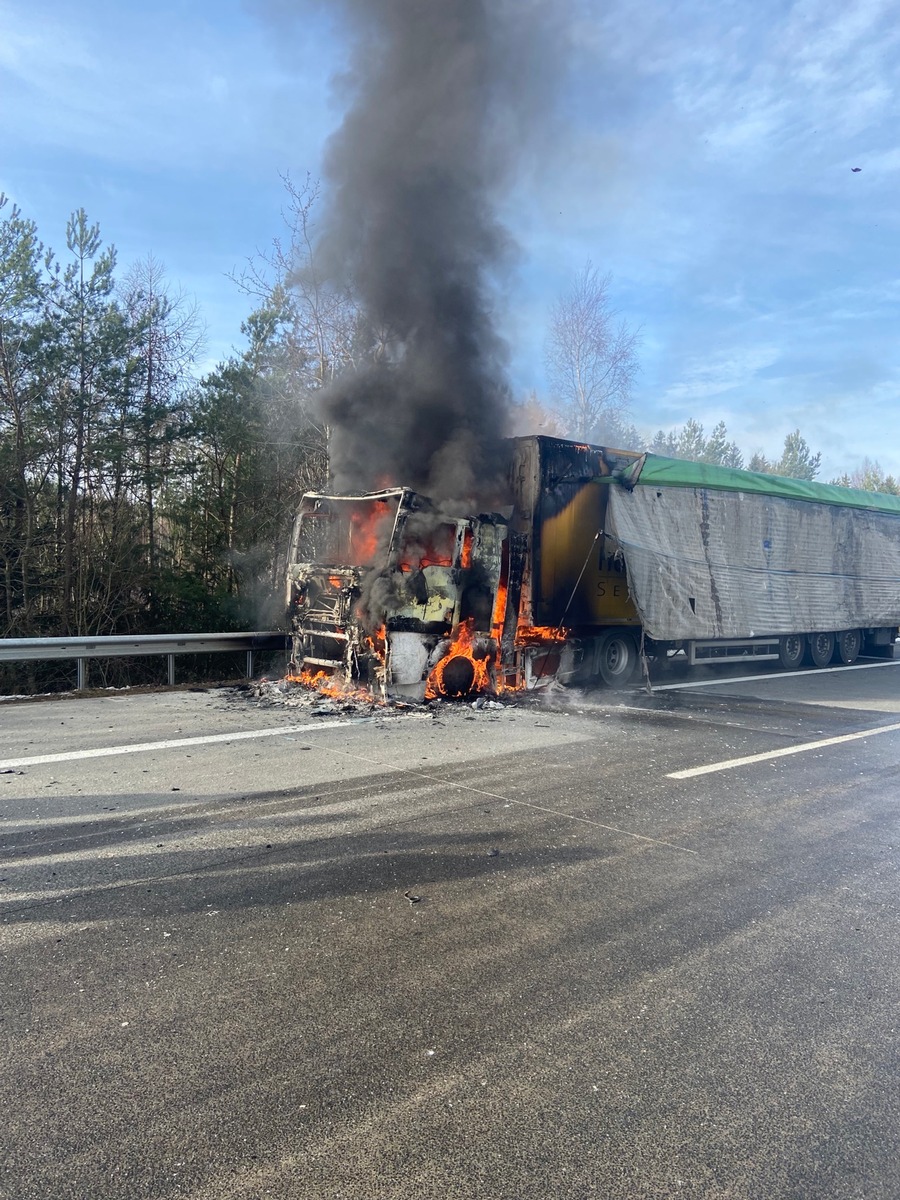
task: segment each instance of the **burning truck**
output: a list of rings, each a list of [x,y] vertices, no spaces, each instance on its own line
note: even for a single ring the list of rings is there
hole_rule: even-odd
[[[319,687],[365,686],[376,694],[414,699],[452,698],[594,680],[619,688],[633,683],[646,661],[681,654],[692,663],[776,659],[786,668],[852,661],[862,652],[891,654],[900,621],[900,498],[542,437],[524,437],[508,441],[507,507],[478,515],[451,512],[405,486],[357,495],[306,494],[294,522],[287,573],[287,600],[292,642],[291,674]]]

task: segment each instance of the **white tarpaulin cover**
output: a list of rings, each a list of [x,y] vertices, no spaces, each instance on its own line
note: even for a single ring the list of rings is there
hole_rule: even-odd
[[[629,590],[648,636],[658,640],[742,637],[900,625],[900,514],[732,490],[647,483],[643,479],[631,492],[612,482],[607,522],[625,553]]]

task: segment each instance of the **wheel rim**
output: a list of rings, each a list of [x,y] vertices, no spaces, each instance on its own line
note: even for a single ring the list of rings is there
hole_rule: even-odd
[[[840,634],[838,638],[838,645],[841,658],[845,661],[851,661],[858,657],[861,646],[861,633],[857,630],[848,630]]]
[[[629,646],[623,640],[615,639],[608,644],[605,655],[605,666],[610,675],[619,676],[625,673],[630,664],[630,653]]]
[[[825,666],[832,658],[837,640],[834,634],[825,632],[818,632],[810,635],[809,644],[810,651],[809,658],[813,666],[820,668]]]
[[[780,646],[780,657],[782,665],[787,666],[798,666],[802,659],[804,650],[802,638],[796,635],[786,635],[782,638]]]

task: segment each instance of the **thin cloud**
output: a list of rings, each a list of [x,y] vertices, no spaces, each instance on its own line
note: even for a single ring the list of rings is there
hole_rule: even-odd
[[[779,347],[771,345],[741,346],[693,359],[685,367],[682,378],[667,388],[663,395],[663,403],[679,405],[686,401],[691,402],[725,394],[739,388],[752,386],[760,372],[778,362],[781,353]]]
[[[110,163],[170,168],[174,163],[219,166],[228,161],[258,159],[260,149],[278,143],[284,153],[289,121],[295,124],[301,110],[313,127],[317,114],[321,126],[312,145],[324,139],[323,67],[313,59],[304,82],[272,61],[264,34],[251,22],[241,38],[235,36],[235,14],[220,27],[197,14],[174,22],[165,10],[120,8],[101,28],[86,31],[82,8],[67,8],[44,16],[38,25],[24,6],[9,5],[2,10],[3,35],[0,39],[0,72],[7,77],[6,88],[20,100],[0,111],[0,133],[7,144],[26,144],[33,150],[79,152]]]

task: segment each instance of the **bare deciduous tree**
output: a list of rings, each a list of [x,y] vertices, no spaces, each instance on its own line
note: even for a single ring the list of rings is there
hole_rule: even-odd
[[[589,259],[577,276],[571,288],[557,300],[552,309],[546,351],[548,373],[566,432],[583,440],[600,439],[607,423],[622,428],[628,413],[630,392],[638,369],[637,350],[640,343],[640,330],[632,330],[624,320],[619,321],[610,296],[610,275],[602,276]]]
[[[896,495],[900,494],[900,482],[893,476],[884,472],[878,461],[865,457],[857,468],[829,481],[836,485],[868,491]]]
[[[360,354],[360,313],[349,287],[336,284],[325,275],[316,257],[314,241],[314,211],[319,198],[319,185],[308,173],[302,186],[295,184],[288,174],[282,177],[288,198],[287,205],[282,214],[287,230],[287,238],[274,237],[271,249],[248,260],[244,271],[229,275],[240,288],[264,307],[278,307],[282,312],[299,360],[304,362],[308,391],[328,385],[338,373],[355,364]]]

